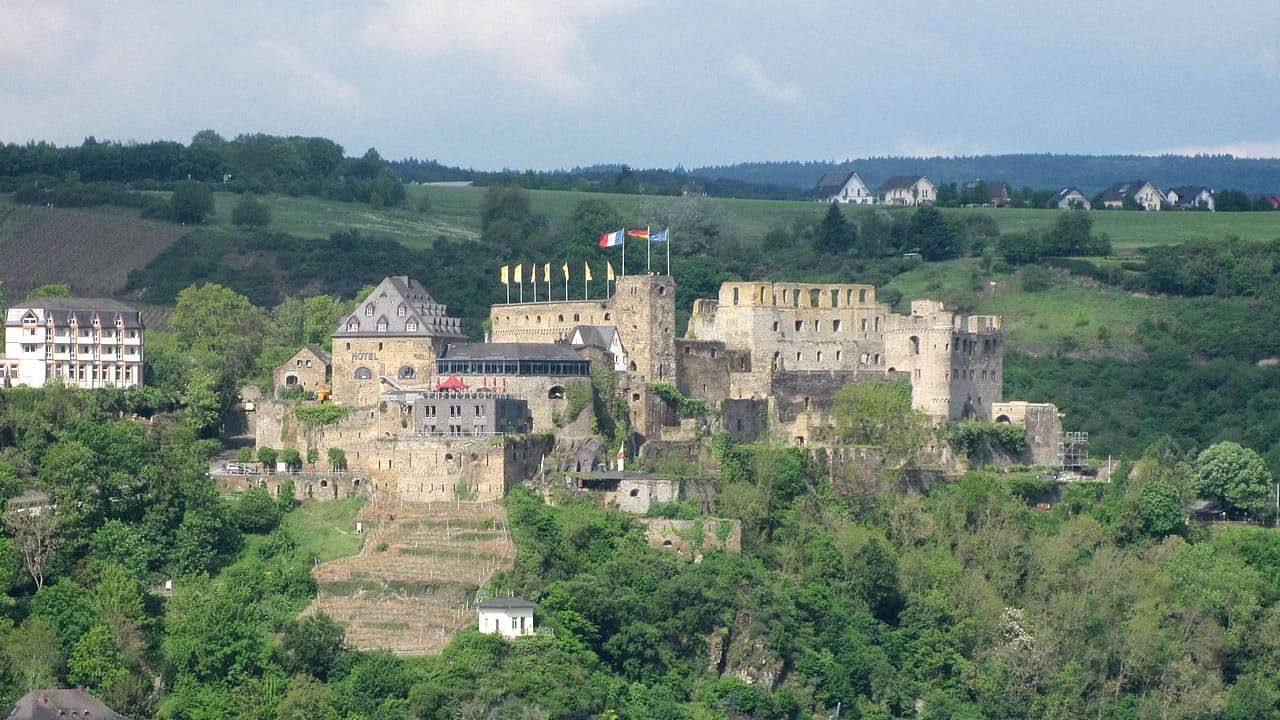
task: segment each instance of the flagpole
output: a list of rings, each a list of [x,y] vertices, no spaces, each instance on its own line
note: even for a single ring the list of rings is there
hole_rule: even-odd
[[[625,231],[622,238],[622,275],[625,275],[625,258],[626,240],[627,236]]]
[[[651,273],[651,237],[650,239],[651,226],[646,226],[646,272]]]
[[[667,275],[671,276],[670,259],[671,255],[670,251],[672,243],[669,225],[666,230],[666,245],[667,267]]]
[[[537,270],[537,266],[535,263],[534,268],[533,275],[531,278],[531,283],[533,291],[533,301],[536,305],[537,301],[537,297],[536,293],[537,289],[537,283],[536,278]]]

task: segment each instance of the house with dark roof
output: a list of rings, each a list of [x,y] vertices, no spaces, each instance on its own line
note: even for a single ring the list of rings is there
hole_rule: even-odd
[[[1091,209],[1091,201],[1077,188],[1073,186],[1068,186],[1060,189],[1048,203],[1049,208],[1066,209],[1082,209],[1087,210]]]
[[[319,387],[327,385],[332,362],[330,354],[313,345],[306,345],[287,360],[275,368],[273,375],[276,391],[296,389],[314,393]]]
[[[1200,186],[1177,186],[1169,189],[1165,196],[1170,207],[1180,209],[1203,209],[1211,211],[1215,211],[1215,205],[1213,191],[1208,188]]]
[[[834,172],[823,175],[814,191],[815,199],[820,202],[832,202],[858,204],[874,204],[876,198],[870,191],[867,186],[856,172]]]
[[[616,326],[579,325],[570,329],[565,338],[565,343],[576,350],[588,347],[595,348],[607,353],[612,357],[614,372],[627,372],[627,355]]]
[[[972,200],[979,204],[999,208],[1007,207],[1010,203],[1010,195],[1008,185],[1005,181],[979,179],[963,183],[961,189],[961,198],[970,198],[976,193],[980,192],[982,197]]]
[[[915,175],[893,176],[884,182],[874,191],[878,204],[905,206],[932,205],[937,200],[936,187],[927,177]]]
[[[1163,193],[1151,183],[1143,180],[1136,180],[1117,183],[1108,188],[1103,195],[1103,205],[1109,209],[1123,209],[1126,199],[1131,199],[1141,210],[1154,211],[1161,210],[1166,202]]]
[[[536,634],[534,624],[533,611],[537,604],[520,598],[509,597],[484,600],[476,605],[478,613],[478,629],[483,634],[498,634],[505,638],[514,638]]]
[[[426,384],[434,371],[436,361],[449,343],[465,339],[459,318],[448,317],[446,305],[437,303],[417,281],[405,276],[386,277],[368,296],[360,301],[332,335],[332,400],[354,407],[374,406],[380,401],[382,377],[401,384]]]
[[[37,388],[56,378],[72,386],[83,388],[130,387],[142,385],[145,356],[143,316],[139,311],[114,300],[91,298],[40,298],[11,306],[6,312],[3,354],[0,354],[0,386],[24,385]]]
[[[116,712],[83,689],[45,689],[30,691],[11,706],[0,716],[8,720],[63,720],[70,717],[92,718],[96,720],[129,720],[126,717]]]

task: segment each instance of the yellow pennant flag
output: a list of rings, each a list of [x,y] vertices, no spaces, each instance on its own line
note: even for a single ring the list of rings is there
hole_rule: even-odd
[[[615,281],[615,273],[610,261],[607,261],[607,281]]]
[[[509,266],[504,264],[501,268],[501,283],[505,285],[509,285]]]
[[[570,278],[569,271],[569,265],[566,261],[562,268],[564,278],[567,282]]]
[[[543,282],[550,282],[550,277],[551,267],[550,263],[544,263],[543,274]]]
[[[584,262],[585,280],[589,281],[592,280],[592,276],[589,265]]]
[[[514,271],[514,283],[520,284],[523,282],[522,277],[522,264],[516,264]]]

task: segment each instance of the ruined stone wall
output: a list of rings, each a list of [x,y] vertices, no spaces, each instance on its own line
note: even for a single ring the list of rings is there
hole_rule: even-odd
[[[416,436],[401,423],[412,425],[406,406],[390,401],[384,410],[377,407],[356,409],[347,420],[329,427],[311,430],[300,428],[292,416],[292,405],[265,403],[260,406],[257,440],[259,447],[297,448],[304,458],[309,447],[317,448],[324,463],[330,446],[345,450],[348,468],[355,474],[367,475],[372,481],[370,491],[393,492],[409,500],[497,499],[503,496],[508,485],[534,474],[543,455],[550,450],[550,439],[545,436]]]
[[[360,478],[349,474],[308,473],[304,472],[296,474],[269,474],[217,476],[217,486],[221,492],[242,493],[253,487],[263,487],[273,497],[278,498],[281,494],[281,486],[287,481],[292,481],[294,485],[294,497],[300,500],[324,501],[359,496],[363,491]]]
[[[1024,454],[1026,464],[1052,466],[1059,464],[1058,445],[1062,437],[1063,430],[1060,413],[1056,405],[1049,403],[1032,403],[1021,401],[1012,401],[993,404],[991,412],[996,422],[1005,422],[1025,428],[1026,432],[1027,449]]]
[[[680,481],[666,478],[654,478],[624,477],[619,482],[614,501],[619,509],[629,513],[643,515],[656,503],[672,502],[678,500],[680,495]]]
[[[719,549],[729,552],[741,553],[741,521],[734,519],[706,518],[695,520],[676,520],[660,518],[641,518],[641,522],[646,526],[646,541],[651,547],[673,551],[696,562],[700,560],[705,550]]]
[[[721,402],[720,423],[719,429],[728,432],[732,441],[739,444],[757,442],[767,438],[770,430],[768,401],[761,399],[726,399]]]
[[[684,396],[705,399],[713,407],[730,396],[730,368],[740,360],[749,359],[749,353],[738,350],[729,352],[723,342],[716,341],[679,339],[675,344],[677,358],[676,386]]]
[[[332,400],[353,407],[366,407],[378,404],[381,395],[387,388],[379,381],[380,376],[387,376],[408,387],[432,387],[435,373],[436,361],[446,344],[443,340],[418,337],[352,337],[348,338],[335,338],[332,357]],[[357,379],[356,374],[363,375],[367,371],[369,378]]]
[[[882,325],[889,308],[875,301],[874,287],[868,285],[742,282],[722,284],[718,301],[695,305],[696,322],[689,326],[699,339],[723,341],[728,348],[749,351],[750,371],[732,376],[730,396],[738,398],[767,396],[772,390],[770,382],[776,371],[849,371],[881,367],[883,362]]]

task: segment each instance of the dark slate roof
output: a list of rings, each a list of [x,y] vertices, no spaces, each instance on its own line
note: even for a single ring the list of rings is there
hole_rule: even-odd
[[[1055,201],[1060,201],[1073,194],[1073,193],[1088,198],[1079,189],[1073,186],[1065,187],[1059,190],[1054,197]]]
[[[544,343],[466,343],[449,345],[441,356],[440,360],[543,360],[547,361],[570,360],[583,360],[578,354],[565,345]]]
[[[96,720],[128,720],[85,691],[76,689],[48,689],[44,690],[32,690],[21,698],[0,717],[9,720],[51,720],[76,716],[92,718]]]
[[[876,194],[882,194],[897,189],[908,189],[925,177],[918,175],[903,175],[891,177],[882,183],[875,191]]]
[[[386,277],[366,298],[357,304],[352,314],[344,318],[332,337],[384,337],[463,338],[460,319],[448,317],[446,305],[437,303],[418,282],[405,276]],[[386,321],[386,331],[378,331],[379,321]],[[409,330],[410,323],[416,323],[416,329]],[[404,314],[399,313],[402,305],[405,309]],[[356,329],[348,329],[353,323]]]
[[[1180,204],[1185,204],[1197,198],[1203,192],[1211,192],[1208,188],[1201,186],[1180,186],[1178,187],[1170,188],[1167,194],[1176,193]]]
[[[331,365],[331,355],[318,347],[313,345],[306,345],[301,349],[310,351],[322,360],[327,365]]]
[[[819,181],[814,193],[817,199],[827,199],[839,193],[854,174],[853,172],[835,172],[824,174]]]
[[[98,315],[103,327],[114,327],[117,316],[122,317],[123,327],[131,329],[143,329],[142,316],[140,311],[114,300],[102,298],[72,298],[40,298],[11,305],[9,316],[14,317],[13,310],[34,310],[44,315],[42,321],[46,322],[50,316],[57,326],[69,326],[73,317],[79,327],[91,327],[94,315]]]
[[[611,349],[613,341],[617,336],[617,330],[615,326],[578,325],[570,329],[565,340],[573,347],[593,346],[607,350]],[[573,337],[580,335],[581,343],[576,344],[572,342]]]
[[[475,606],[479,609],[518,609],[533,608],[537,607],[536,603],[519,598],[509,597],[500,597],[482,601]]]
[[[1126,196],[1131,196],[1144,186],[1146,182],[1142,180],[1131,181],[1116,183],[1105,191],[1103,197],[1104,202],[1122,201]]]

